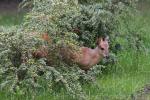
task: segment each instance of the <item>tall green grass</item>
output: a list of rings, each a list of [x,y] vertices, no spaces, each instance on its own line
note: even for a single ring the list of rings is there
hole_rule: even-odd
[[[1,25],[5,26],[9,26],[16,25],[20,24],[23,20],[23,13],[13,14],[5,13],[1,13],[0,16],[0,26],[3,26]]]

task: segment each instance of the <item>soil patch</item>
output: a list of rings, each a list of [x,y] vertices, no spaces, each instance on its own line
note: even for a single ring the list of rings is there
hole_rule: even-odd
[[[131,96],[132,100],[150,100],[150,84],[148,84],[143,87],[143,88],[132,95]]]

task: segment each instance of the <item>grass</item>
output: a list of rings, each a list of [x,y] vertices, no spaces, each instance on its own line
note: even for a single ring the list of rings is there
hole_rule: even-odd
[[[103,94],[104,98],[106,96],[110,97],[111,96],[111,98],[108,99],[111,100],[127,100],[127,98],[130,98],[131,94],[135,93],[137,91],[141,90],[143,86],[149,83],[150,81],[150,71],[149,73],[150,68],[149,67],[150,63],[148,63],[150,59],[150,58],[145,57],[147,56],[140,55],[139,61],[140,61],[137,65],[136,63],[138,62],[132,61],[129,62],[128,58],[130,57],[129,55],[127,59],[124,55],[125,58],[121,59],[122,61],[116,66],[120,66],[122,68],[117,68],[117,72],[116,73],[112,73],[107,75],[105,75],[100,79],[98,81],[100,85],[101,83],[101,88],[102,86],[105,92]],[[112,99],[112,97],[115,98],[116,99]],[[127,68],[130,67],[132,68]],[[119,70],[119,74],[118,72]],[[145,62],[147,63],[144,63]]]
[[[83,86],[84,89],[88,95],[89,100],[131,100],[131,96],[135,94],[135,93],[143,88],[146,84],[150,84],[150,54],[147,54],[144,52],[137,54],[134,50],[130,50],[127,52],[128,51],[123,51],[121,52],[117,55],[119,60],[116,64],[115,66],[112,66],[107,70],[108,72],[97,78],[96,84],[99,86],[91,85],[88,84]],[[46,91],[39,91],[36,96],[32,96],[34,92],[31,94],[26,95],[26,97],[19,95],[17,95],[9,94],[3,91],[0,92],[0,96],[1,100],[71,100],[71,98],[62,90],[61,92],[57,93],[50,93],[45,90]],[[22,18],[17,15],[13,16],[4,15],[0,15],[0,25],[8,25],[6,26],[16,25],[20,23]],[[147,36],[145,36],[144,44],[150,49],[150,43],[149,45],[150,35],[150,31],[149,27],[150,25],[150,21],[149,16],[150,18],[150,13],[146,12],[142,12],[143,17],[142,17],[146,24],[143,29],[147,31],[143,34]],[[149,94],[147,98],[142,100],[149,100]],[[143,99],[138,99],[141,100]]]
[[[23,14],[19,13],[20,14],[11,14],[5,13],[1,13],[0,16],[0,26],[4,25],[2,26],[8,26],[17,25],[21,23],[23,19]]]

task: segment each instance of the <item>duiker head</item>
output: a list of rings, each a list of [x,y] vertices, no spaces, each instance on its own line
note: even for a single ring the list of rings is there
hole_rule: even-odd
[[[101,37],[97,39],[97,45],[99,49],[100,49],[103,56],[104,57],[108,57],[109,55],[109,42],[108,44],[109,37],[107,36],[105,37]]]

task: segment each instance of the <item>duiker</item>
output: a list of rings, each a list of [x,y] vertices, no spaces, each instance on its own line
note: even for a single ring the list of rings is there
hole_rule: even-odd
[[[86,71],[90,69],[91,67],[95,65],[101,60],[105,57],[108,57],[109,55],[109,48],[108,37],[104,37],[102,38],[98,38],[96,42],[97,45],[95,49],[93,49],[86,47],[81,47],[80,49],[80,53],[77,53],[77,52],[73,54],[74,58],[74,60],[79,66],[80,64],[80,67],[81,69]]]

